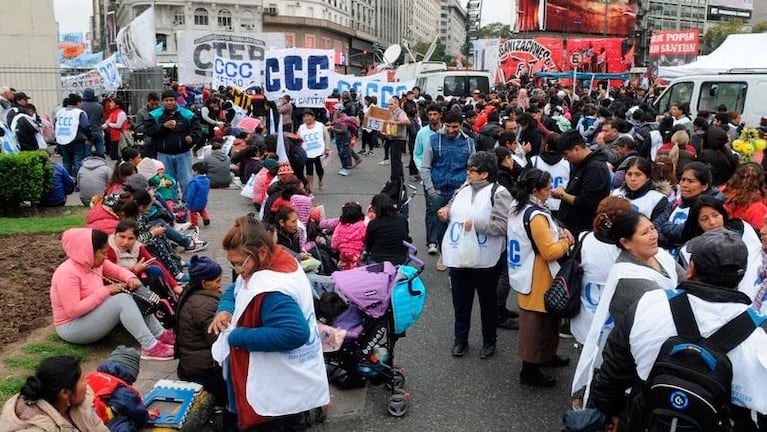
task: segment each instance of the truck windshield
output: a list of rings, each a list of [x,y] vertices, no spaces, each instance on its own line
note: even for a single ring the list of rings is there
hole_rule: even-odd
[[[469,96],[474,89],[479,89],[482,94],[489,94],[489,81],[486,76],[474,75],[464,75],[462,76],[446,76],[444,79],[443,92],[444,96],[454,96],[458,97],[465,96]]]
[[[689,104],[691,100],[694,84],[691,82],[680,82],[674,84],[665,91],[656,103],[656,111],[659,115],[664,114],[668,111],[671,105],[675,103],[682,104]]]

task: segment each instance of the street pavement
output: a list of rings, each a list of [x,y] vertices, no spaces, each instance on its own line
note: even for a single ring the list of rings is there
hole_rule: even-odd
[[[405,390],[410,394],[409,412],[401,418],[390,417],[386,410],[388,394],[383,386],[347,392],[333,389],[329,418],[325,423],[314,427],[318,431],[380,431],[390,427],[402,432],[459,431],[558,431],[562,415],[569,406],[569,391],[576,355],[572,340],[560,340],[560,353],[571,358],[571,367],[551,371],[558,377],[557,386],[549,389],[539,389],[522,386],[518,379],[521,363],[516,353],[517,335],[514,331],[499,329],[496,355],[486,360],[480,359],[481,337],[478,306],[475,302],[468,354],[462,358],[453,358],[450,354],[453,342],[453,317],[448,273],[435,271],[436,258],[425,254],[424,200],[421,187],[418,183],[418,193],[410,206],[410,229],[415,245],[421,249],[420,255],[428,264],[421,277],[427,288],[428,296],[423,316],[396,345],[395,366],[403,368],[406,376]],[[344,202],[357,201],[365,208],[374,194],[379,192],[389,175],[390,166],[379,166],[381,148],[375,156],[363,156],[364,162],[347,177],[337,176],[338,162],[335,151],[326,175],[325,190],[315,192],[314,205],[324,204],[328,215],[337,217]],[[252,205],[235,190],[211,190],[208,209],[213,223],[208,227],[202,227],[201,238],[210,242],[208,249],[201,253],[215,258],[224,268],[224,282],[231,281],[231,273],[220,245],[224,234],[236,217],[252,211]],[[155,362],[143,361],[137,388],[144,394],[159,378],[175,378],[175,362]],[[515,308],[517,304],[510,299],[510,305]]]

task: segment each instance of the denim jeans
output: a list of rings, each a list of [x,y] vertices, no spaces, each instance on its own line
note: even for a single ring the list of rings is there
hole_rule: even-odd
[[[160,225],[166,228],[165,235],[167,239],[181,246],[186,247],[191,246],[192,242],[192,237],[181,234],[180,232],[163,220],[158,218],[156,219],[148,220],[149,225],[152,226]]]
[[[495,344],[496,338],[497,311],[496,286],[498,281],[499,269],[497,265],[490,268],[473,269],[463,268],[449,268],[450,279],[455,318],[454,327],[455,341],[467,343],[471,324],[471,314],[475,291],[479,301],[482,326],[483,344]]]
[[[336,144],[338,153],[342,168],[347,169],[351,169],[352,167],[351,157],[349,145],[350,137],[338,134],[336,136]]]
[[[437,216],[438,210],[446,205],[452,197],[438,194],[436,197],[429,196],[429,194],[425,192],[427,206],[426,217],[428,218],[426,222],[427,236],[427,244],[433,243],[438,245],[438,248],[441,245],[442,239],[447,229],[448,223],[440,220]],[[431,225],[429,222],[431,219]]]
[[[84,141],[75,141],[65,145],[60,145],[59,147],[62,157],[62,164],[72,178],[76,178],[83,159],[86,157],[87,150],[89,148]]]
[[[95,152],[100,153],[98,154],[105,155],[106,150],[105,145],[104,136],[102,132],[97,133],[93,132],[92,135],[92,146],[95,147]]]
[[[192,173],[192,155],[191,151],[179,154],[169,154],[158,152],[158,160],[164,164],[166,172],[175,178],[178,184],[181,188],[182,194],[185,195]]]

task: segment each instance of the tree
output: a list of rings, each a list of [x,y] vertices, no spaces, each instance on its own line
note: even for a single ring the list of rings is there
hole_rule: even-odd
[[[445,50],[445,46],[439,41],[438,41],[434,52],[428,61],[441,61],[446,63],[449,65],[454,65],[454,58],[446,54]],[[419,42],[413,47],[411,47],[411,50],[418,60],[422,60],[424,56],[428,50],[430,43],[424,42]]]
[[[763,22],[761,22],[756,24],[752,26],[752,33],[760,33],[767,32],[767,21]]]
[[[722,22],[710,28],[705,34],[702,41],[712,50],[714,50],[719,47],[730,34],[744,33],[742,21],[736,19],[729,22]]]
[[[512,33],[511,29],[509,25],[505,25],[501,23],[491,23],[481,28],[477,31],[470,34],[470,38],[485,39],[498,38],[502,38],[506,39],[511,37]]]

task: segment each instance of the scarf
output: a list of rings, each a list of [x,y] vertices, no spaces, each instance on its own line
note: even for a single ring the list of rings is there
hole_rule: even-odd
[[[531,204],[541,208],[539,209],[549,215],[551,215],[551,212],[546,202],[539,199],[531,194],[529,197],[530,201]]]

